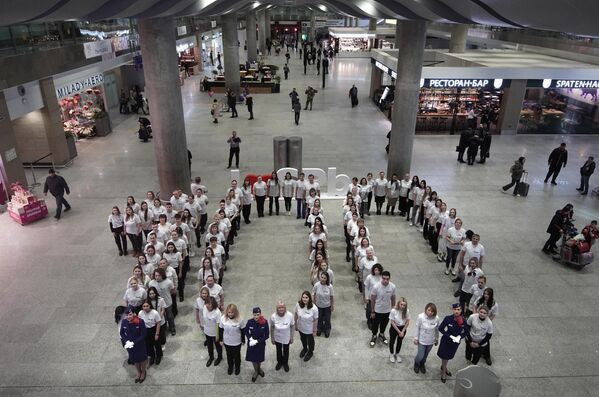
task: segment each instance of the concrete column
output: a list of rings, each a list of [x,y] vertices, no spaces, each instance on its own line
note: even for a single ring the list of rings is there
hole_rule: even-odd
[[[505,135],[512,134],[517,134],[517,129],[520,118],[520,113],[522,108],[522,104],[526,93],[527,80],[511,80],[510,87],[505,89],[503,94],[500,113],[497,128],[500,133]]]
[[[419,96],[427,23],[420,20],[418,21],[401,21],[401,32],[399,40],[399,52],[397,71],[398,77],[395,84],[395,94],[387,171],[389,176],[395,173],[400,177],[406,173],[410,172]]]
[[[247,56],[249,61],[253,62],[257,61],[257,49],[256,26],[256,16],[255,12],[251,12],[246,15],[246,26],[247,48]]]
[[[309,40],[310,40],[314,41],[316,37],[315,32],[315,14],[316,13],[312,12],[310,20],[310,31]]]
[[[272,41],[271,34],[271,22],[272,18],[269,9],[265,10],[265,24],[264,28],[265,32],[265,40],[268,39],[268,41]]]
[[[368,29],[369,33],[376,33],[377,23],[377,19],[375,18],[370,18],[369,21],[369,27]],[[370,40],[369,38],[369,49],[372,49],[374,46],[375,38],[371,38]]]
[[[202,56],[202,35],[199,31],[195,34],[197,45],[194,58],[197,63],[198,71],[203,71],[204,69],[203,61]]]
[[[226,84],[226,87],[231,88],[236,95],[239,95],[240,89],[239,57],[239,53],[237,23],[237,15],[234,13],[230,13],[222,16],[222,23],[224,59],[224,68]]]
[[[349,17],[344,17],[344,27],[348,27],[349,25]]]
[[[49,150],[52,154],[53,164],[60,165],[65,165],[70,161],[70,157],[67,143],[60,114],[61,113],[56,96],[55,86],[52,78],[47,78],[39,81],[44,107],[40,110],[41,118],[46,135]]]
[[[382,79],[382,71],[373,64],[371,64],[371,74],[370,85],[369,98],[372,99],[374,95],[374,92],[381,87]]]
[[[153,133],[153,142],[161,195],[163,199],[169,198],[173,190],[182,189],[189,193],[189,185],[190,177],[182,100],[178,69],[176,61],[176,31],[174,18],[140,19],[138,23],[145,81],[145,93],[148,97]]]
[[[10,191],[10,184],[19,181],[25,186],[27,186],[27,180],[20,156],[18,152],[16,153],[17,157],[9,160],[8,155],[12,154],[13,149],[16,152],[17,145],[15,133],[10,118],[3,90],[0,92],[0,172],[3,173],[2,178],[7,185],[6,189]]]
[[[466,48],[469,26],[470,25],[458,24],[452,25],[449,53],[462,53],[466,52]]]
[[[394,49],[396,49],[400,48],[400,38],[401,28],[401,24],[399,20],[397,20],[395,34],[395,42]]]
[[[257,12],[258,32],[258,43],[260,52],[264,55],[267,51],[266,46],[266,41],[265,22],[266,18],[265,13],[266,12],[262,11],[258,13]]]

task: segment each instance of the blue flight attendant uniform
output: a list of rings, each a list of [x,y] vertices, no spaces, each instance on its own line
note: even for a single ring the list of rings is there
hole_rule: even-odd
[[[129,360],[134,363],[139,363],[144,361],[148,358],[145,341],[147,329],[143,320],[139,318],[139,323],[137,325],[130,323],[126,318],[122,320],[120,331],[120,334],[123,344],[128,341],[134,342],[134,346],[127,350],[129,356]]]
[[[466,319],[460,315],[461,321],[461,327],[458,323],[458,321],[454,315],[448,315],[443,320],[439,326],[439,331],[442,335],[437,353],[438,357],[444,360],[449,360],[453,359],[460,343],[455,343],[449,336],[460,336],[462,340],[467,334],[465,326],[466,326]]]
[[[247,343],[246,360],[247,361],[256,363],[265,361],[265,354],[266,342],[269,338],[269,327],[267,319],[263,325],[258,324],[253,318],[247,321],[245,329],[245,334]],[[254,346],[250,346],[249,341],[250,336],[259,342]]]

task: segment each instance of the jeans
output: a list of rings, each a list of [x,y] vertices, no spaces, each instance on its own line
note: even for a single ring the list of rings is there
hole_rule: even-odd
[[[205,335],[206,337],[207,347],[210,359],[214,359],[214,348],[216,348],[217,353],[217,357],[222,357],[222,347],[219,342],[216,341],[216,337],[212,336]]]
[[[372,326],[371,331],[372,329],[372,335],[375,336],[379,333],[383,336],[389,321],[389,313],[376,313],[375,311],[375,317],[373,320]]]
[[[140,235],[127,233],[127,235],[133,247],[134,253],[138,253],[142,252],[141,241],[141,237]]]
[[[314,336],[312,333],[308,334],[305,334],[301,332],[299,332],[303,350],[304,350],[311,354],[314,352],[315,345]]]
[[[417,354],[414,361],[414,365],[417,367],[422,367],[425,365],[428,355],[432,349],[433,345],[423,345],[419,343],[418,346],[417,350]]]
[[[175,321],[172,308],[172,304],[171,306],[165,308],[165,315],[167,323],[170,331],[174,331],[175,329]]]
[[[266,196],[256,196],[257,211],[258,217],[263,217],[264,215],[264,204]]]
[[[483,353],[488,353],[488,342],[486,346],[482,346],[475,348],[470,347],[470,342],[466,341],[466,346],[465,355],[466,359],[472,362],[472,364],[476,365],[480,359],[481,355],[483,355]]]
[[[462,310],[462,312],[465,312],[465,309],[466,307],[469,303],[472,297],[472,294],[467,292],[465,292],[462,290],[460,290],[459,301],[460,306]]]
[[[119,252],[126,252],[127,250],[127,238],[125,234],[124,235],[124,231],[123,227],[119,227],[121,228],[113,229],[113,234],[115,242],[119,250]]]
[[[240,370],[241,356],[241,345],[234,346],[230,346],[225,344],[225,347],[227,359],[228,369],[234,369],[238,372]]]
[[[402,344],[404,337],[400,337],[399,335],[393,326],[390,329],[390,336],[389,345],[390,353],[393,354],[399,354],[400,350],[401,350]],[[405,326],[400,326],[402,327],[398,327],[402,332]],[[395,347],[395,352],[394,349],[394,345],[396,341],[397,339],[397,344]]]
[[[519,183],[520,178],[516,179],[512,178],[512,181],[508,184],[502,187],[503,190],[506,191],[510,189],[511,187],[515,185],[515,187],[513,193],[515,195],[517,194]]]
[[[276,215],[279,215],[279,210],[280,206],[279,202],[279,198],[278,196],[274,197],[273,196],[269,196],[269,215],[272,215],[273,203],[274,201],[276,211]]]
[[[297,208],[296,215],[297,219],[304,219],[306,216],[306,204],[304,199],[296,198],[296,210]]]
[[[292,197],[284,197],[285,209],[288,212],[292,211],[291,210],[291,205]]]
[[[289,355],[289,344],[284,344],[277,342],[275,343],[276,347],[276,350],[277,364],[284,365],[288,365]]]
[[[233,156],[235,156],[236,164],[237,169],[239,166],[239,158],[240,148],[238,147],[235,148],[231,147],[229,152],[228,167],[231,167]]]
[[[371,190],[369,193],[368,191],[367,201],[367,205],[366,210],[369,216],[370,214],[370,210],[373,194]]]
[[[71,207],[69,203],[64,199],[64,195],[60,194],[55,196],[56,206],[56,213],[55,218],[60,218],[62,211],[62,207],[64,204],[65,210],[69,210]]]
[[[455,267],[455,263],[460,251],[459,249],[455,250],[448,248],[447,249],[446,268],[449,269],[450,267],[450,261],[451,263],[451,268],[454,269]]]
[[[320,332],[327,332],[331,330],[331,320],[330,322],[331,314],[331,308],[330,306],[328,307],[323,307],[325,308],[318,307],[318,311],[319,313],[317,323],[317,331]]]
[[[246,224],[250,222],[251,206],[251,204],[244,204],[242,208],[242,213],[244,220],[244,221]]]
[[[581,175],[581,181],[580,190],[582,190],[582,193],[587,194],[588,192],[590,175]]]

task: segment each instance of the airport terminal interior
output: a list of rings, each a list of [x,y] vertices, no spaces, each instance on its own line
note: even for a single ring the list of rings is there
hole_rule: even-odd
[[[67,2],[44,0],[30,6],[0,3],[0,267],[3,281],[0,296],[0,396],[236,395],[254,393],[263,395],[552,396],[596,396],[599,389],[599,310],[597,262],[578,266],[565,259],[561,238],[555,255],[542,251],[555,211],[573,205],[572,225],[580,231],[599,217],[599,178],[592,173],[587,195],[580,194],[581,172],[589,157],[599,155],[597,96],[599,84],[599,32],[591,16],[599,6],[583,0],[573,1],[567,19],[561,2],[467,1],[350,0],[192,1]],[[262,377],[253,378],[253,366],[245,360],[247,345],[241,347],[241,372],[228,374],[226,354],[219,366],[205,366],[209,356],[195,312],[203,245],[191,256],[183,302],[177,298],[176,335],[167,334],[161,362],[148,367],[141,384],[123,346],[115,316],[138,258],[119,255],[107,220],[114,205],[124,212],[130,195],[140,204],[151,190],[168,202],[175,187],[190,195],[190,184],[198,175],[207,189],[209,224],[234,179],[270,174],[285,166],[333,170],[338,179],[320,177],[329,266],[334,273],[334,308],[329,336],[316,336],[313,358],[304,361],[298,331],[289,349],[289,371],[277,370],[276,347],[267,340]],[[375,215],[375,202],[364,218],[378,262],[390,272],[397,296],[406,299],[411,318],[397,362],[390,362],[389,346],[379,340],[371,347],[363,298],[346,251],[342,208],[347,189],[343,175],[360,178],[383,171],[422,178],[479,238],[485,249],[483,271],[498,307],[490,340],[491,366],[482,357],[475,367],[466,357],[464,340],[447,368],[452,374],[442,383],[436,345],[429,353],[425,373],[414,373],[416,319],[430,301],[436,305],[440,319],[451,315],[457,287],[419,230],[398,213]],[[312,291],[308,244],[309,228],[296,215],[295,199],[288,216],[281,196],[279,215],[259,217],[253,200],[249,224],[241,221],[222,280],[225,305],[236,304],[243,319],[252,319],[252,309],[259,306],[268,322],[281,301],[292,314],[303,290]],[[460,138],[469,133],[491,137],[486,160],[471,165],[457,161]],[[64,196],[73,208],[55,219],[55,198],[43,191],[50,167],[69,184],[70,194]],[[513,195],[501,188],[511,181],[511,166],[524,156],[528,193]],[[568,158],[554,184],[546,182],[549,154],[565,142]],[[302,137],[299,158],[281,163],[275,142],[281,138]],[[240,137],[239,167],[228,168],[231,131]],[[140,139],[140,116],[152,122],[153,139]],[[229,112],[224,89],[233,87],[238,117]],[[301,109],[297,124],[290,91],[298,91]],[[316,89],[312,109],[305,110],[307,87]],[[304,62],[312,47],[319,52],[314,62]],[[247,107],[247,91],[253,99],[253,120]],[[351,86],[357,89],[357,105],[352,107]],[[256,24],[257,32],[248,32],[248,24]]]

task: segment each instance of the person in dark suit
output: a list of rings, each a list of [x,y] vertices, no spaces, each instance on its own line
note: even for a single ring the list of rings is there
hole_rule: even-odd
[[[458,155],[457,161],[461,163],[467,162],[463,160],[464,154],[468,146],[471,135],[471,132],[468,130],[464,130],[460,135],[460,139],[457,147]]]
[[[552,219],[546,231],[550,236],[546,242],[542,250],[544,253],[549,254],[551,253],[556,254],[558,253],[556,243],[564,232],[565,222],[568,216],[567,211],[563,209],[555,212],[555,214]]]
[[[486,130],[481,122],[479,129],[481,136],[480,159],[477,163],[483,164],[486,162],[486,158],[488,158],[492,139],[492,135],[489,132],[487,128]]]
[[[229,117],[233,118],[238,117],[238,113],[236,109],[236,106],[237,100],[235,92],[233,92],[233,90],[229,88],[228,90],[227,88],[227,102],[231,112],[231,116]]]
[[[250,95],[252,94],[247,94],[246,99],[245,98],[247,108],[250,115],[249,119],[247,120],[252,120],[254,119],[253,114],[253,97]]]
[[[556,180],[562,167],[565,168],[567,161],[568,156],[566,148],[566,143],[562,143],[559,147],[554,149],[551,153],[548,159],[549,170],[544,181],[546,184],[550,177],[552,177],[551,184],[557,185]]]
[[[245,328],[245,334],[247,342],[246,361],[252,362],[254,368],[254,372],[252,376],[252,382],[255,382],[258,376],[266,376],[261,368],[261,364],[265,358],[266,340],[269,339],[269,326],[267,320],[262,316],[260,307],[253,307],[253,318],[248,321]]]
[[[584,195],[588,194],[589,182],[590,177],[594,172],[595,168],[595,164],[593,156],[589,156],[587,161],[585,163],[580,169],[581,178],[581,182],[580,187],[576,189],[582,193],[579,194]]]
[[[452,376],[451,372],[446,368],[449,360],[453,359],[462,339],[466,336],[466,320],[462,315],[462,311],[459,303],[454,303],[452,306],[453,314],[445,317],[439,326],[439,331],[442,335],[437,354],[442,361],[441,370],[441,381],[445,384],[447,376]]]
[[[127,350],[129,357],[129,361],[134,363],[137,371],[137,375],[135,379],[135,383],[143,383],[146,377],[147,353],[145,339],[146,341],[146,327],[144,321],[139,318],[133,309],[128,309],[127,314],[127,318],[122,321],[120,331],[121,340],[125,349]]]
[[[468,144],[467,155],[468,165],[473,165],[478,151],[479,146],[481,142],[481,141],[479,137],[476,133],[469,139]]]
[[[70,190],[64,178],[57,175],[54,169],[50,169],[49,174],[44,184],[44,195],[47,196],[48,190],[55,197],[56,203],[56,212],[55,219],[58,220],[60,219],[63,205],[65,206],[65,212],[69,211],[71,208],[70,204],[64,198],[64,194],[70,194]]]

